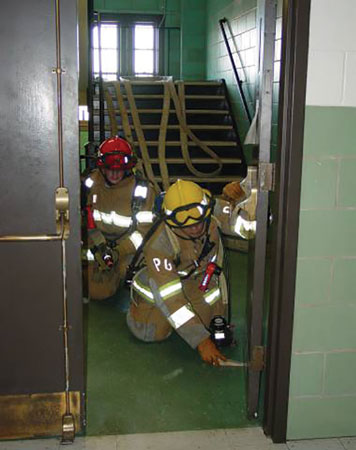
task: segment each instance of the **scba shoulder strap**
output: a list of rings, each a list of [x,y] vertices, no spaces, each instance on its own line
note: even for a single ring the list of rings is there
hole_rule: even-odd
[[[135,179],[135,185],[131,201],[131,208],[133,216],[133,222],[137,220],[136,215],[144,205],[147,199],[149,192],[149,184],[147,180],[143,178],[139,172],[134,173]]]

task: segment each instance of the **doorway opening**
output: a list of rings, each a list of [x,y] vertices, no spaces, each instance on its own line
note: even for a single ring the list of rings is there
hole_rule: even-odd
[[[259,404],[254,421],[247,417],[247,396],[248,376],[247,369],[215,368],[204,365],[199,359],[198,353],[193,351],[176,335],[172,335],[168,340],[158,344],[145,344],[133,338],[126,325],[126,311],[128,303],[128,293],[122,286],[112,298],[98,302],[90,302],[86,306],[88,351],[87,356],[88,434],[132,433],[198,429],[241,427],[259,424],[259,417],[264,405]],[[251,265],[248,253],[229,249],[227,253],[230,283],[230,298],[232,310],[232,321],[235,326],[237,346],[226,350],[226,356],[246,363],[250,361],[249,347],[250,295],[248,281]],[[104,95],[100,100],[100,84],[107,75],[107,82],[118,78],[121,70],[119,63],[122,57],[112,58],[116,66],[104,71],[104,65],[97,63],[94,67],[92,83],[98,82],[98,91],[93,91],[91,101],[95,101],[95,94],[102,111],[101,116],[95,123],[92,116],[92,137],[101,142],[112,132],[105,113]],[[105,48],[99,44],[92,49],[119,53],[120,45]],[[154,61],[149,69],[143,69],[135,75],[150,75],[154,73]],[[250,11],[237,16],[244,23],[251,16]],[[155,48],[140,48],[133,46],[133,52],[143,50],[155,53]],[[257,28],[256,5],[252,8],[255,15],[255,28]],[[97,42],[100,34],[97,27]],[[158,61],[156,68],[163,65]],[[135,57],[131,55],[131,61],[135,61]],[[119,34],[116,29],[115,40]],[[244,29],[243,33],[252,31]],[[259,373],[257,384],[259,389]],[[258,398],[264,398],[257,393]]]

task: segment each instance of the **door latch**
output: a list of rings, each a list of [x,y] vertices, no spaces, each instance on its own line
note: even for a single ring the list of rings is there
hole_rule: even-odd
[[[63,187],[58,187],[55,192],[56,221],[57,234],[62,234],[64,240],[69,237],[69,193],[67,188]]]

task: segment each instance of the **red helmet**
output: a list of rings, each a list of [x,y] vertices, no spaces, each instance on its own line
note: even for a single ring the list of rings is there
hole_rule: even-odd
[[[99,148],[98,156],[97,161],[97,166],[110,169],[129,170],[133,168],[136,164],[137,160],[133,153],[132,149],[129,143],[125,140],[119,137],[111,137],[102,142]]]

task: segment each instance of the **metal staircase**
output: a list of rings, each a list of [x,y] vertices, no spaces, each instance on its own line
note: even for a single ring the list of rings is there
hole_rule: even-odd
[[[117,134],[128,139],[133,144],[138,156],[142,158],[145,148],[147,157],[145,162],[150,164],[154,181],[161,186],[167,184],[167,175],[170,183],[179,178],[194,181],[207,188],[216,194],[221,193],[222,188],[227,182],[240,179],[245,176],[246,167],[241,144],[224,80],[216,81],[174,81],[175,92],[168,96],[163,83],[136,79],[130,82],[130,90],[124,82],[95,82],[92,89],[89,134],[90,141],[98,144],[107,137]],[[177,111],[177,104],[174,100],[175,95],[180,106]],[[166,182],[163,178],[162,171],[166,173]],[[161,168],[163,163],[166,167],[167,172]]]

